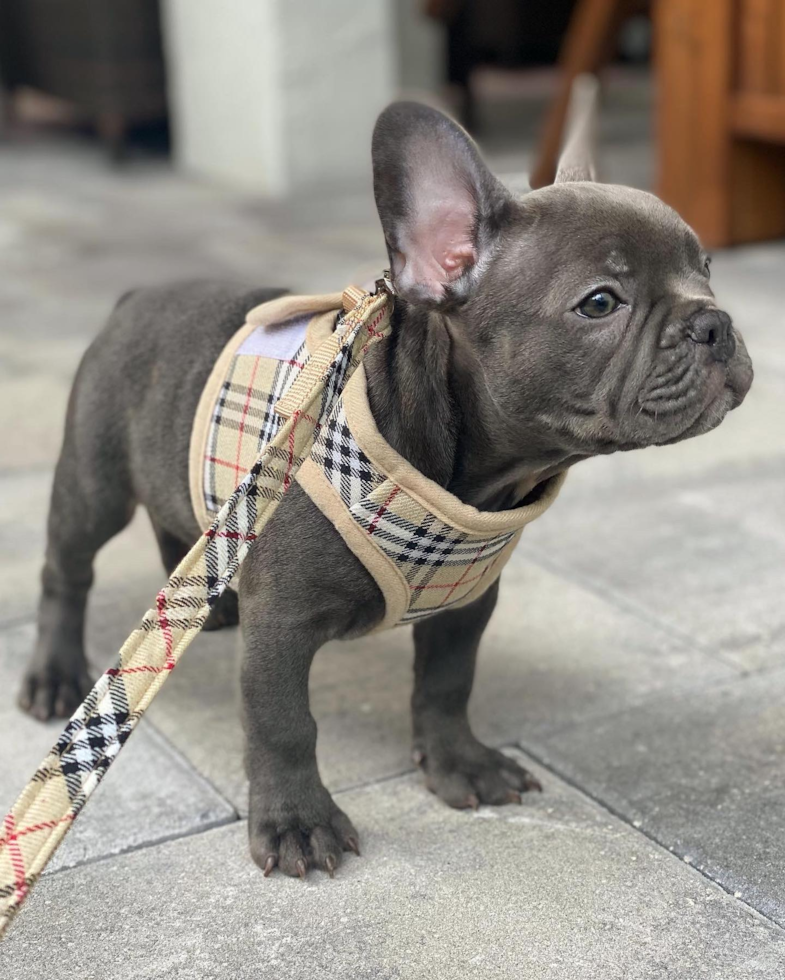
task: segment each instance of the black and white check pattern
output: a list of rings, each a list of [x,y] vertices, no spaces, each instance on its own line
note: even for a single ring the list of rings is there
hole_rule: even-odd
[[[388,555],[400,566],[411,566],[414,570],[425,566],[444,567],[452,566],[460,567],[471,563],[480,552],[485,558],[491,558],[504,549],[516,532],[510,532],[483,539],[472,538],[442,522],[433,514],[427,513],[418,525],[390,510],[379,515],[379,505],[373,502],[364,501],[353,509],[354,517],[367,528],[373,527],[373,537]]]
[[[311,453],[312,458],[322,469],[325,475],[344,503],[350,508],[361,503],[384,479],[373,466],[354,439],[349,428],[342,403],[340,403],[333,414],[323,427]]]
[[[312,450],[312,456],[342,500],[353,518],[395,564],[402,573],[414,595],[420,590],[435,587],[430,584],[438,569],[452,569],[457,583],[465,571],[482,557],[483,567],[506,548],[517,532],[513,530],[482,538],[472,536],[449,525],[421,507],[405,508],[419,514],[416,522],[401,513],[401,498],[394,502],[397,493],[404,497],[406,493],[376,468],[355,440],[347,421],[342,401],[340,402],[324,427]],[[404,616],[402,622],[425,617],[437,611],[437,607],[410,609]],[[453,599],[449,584],[440,594],[445,597],[444,608],[464,598],[464,590],[457,591]],[[389,496],[390,506],[383,502]]]
[[[99,712],[87,710],[82,717],[72,719],[58,742],[63,745],[60,768],[66,783],[70,799],[75,801],[84,790],[87,780],[95,777],[96,770],[106,770],[130,733],[126,727],[129,717],[129,708],[123,683],[119,683],[108,688],[111,710]]]
[[[253,484],[247,488],[242,495],[238,494],[234,507],[221,534],[212,536],[207,532],[208,540],[204,555],[207,574],[208,601],[212,606],[220,596],[218,585],[231,580],[239,564],[241,549],[250,542],[248,529],[253,528],[257,517],[257,487],[254,479]],[[249,481],[249,477],[245,477],[244,484]]]

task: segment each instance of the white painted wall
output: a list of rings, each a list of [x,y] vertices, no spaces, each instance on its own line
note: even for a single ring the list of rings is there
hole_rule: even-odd
[[[287,181],[280,149],[279,48],[276,42],[275,0],[164,0],[163,15],[176,162],[187,171],[270,194],[284,190]]]
[[[398,83],[397,40],[392,5],[398,0],[163,0],[176,162],[188,171],[267,194],[283,194],[319,181],[348,180],[367,173],[369,138],[377,112],[395,96]]]
[[[443,25],[425,16],[423,12],[423,0],[392,0],[397,37],[396,41],[398,72],[398,86],[403,96],[416,98],[420,94],[426,98],[444,85],[446,57],[446,32]]]
[[[281,63],[280,87],[289,180],[294,187],[324,179],[329,180],[348,178],[368,170],[370,136],[376,117],[383,107],[395,97],[397,82],[395,75],[395,41],[389,0],[278,0],[279,29],[286,42],[286,54]]]

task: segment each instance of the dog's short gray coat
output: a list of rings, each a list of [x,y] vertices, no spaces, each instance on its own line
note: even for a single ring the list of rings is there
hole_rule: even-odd
[[[381,114],[373,138],[375,192],[398,296],[391,339],[373,349],[367,363],[370,404],[381,434],[415,467],[466,502],[490,510],[514,505],[521,488],[594,455],[675,441],[710,430],[743,399],[753,378],[748,355],[727,314],[717,310],[709,284],[707,258],[694,234],[673,211],[648,193],[590,182],[590,168],[573,142],[556,185],[519,197],[509,192],[487,169],[467,134],[435,109],[398,103]],[[52,496],[37,645],[20,694],[20,704],[39,718],[70,715],[90,686],[83,649],[84,612],[95,552],[126,525],[138,503],[148,509],[166,568],[171,570],[199,534],[189,497],[188,444],[196,405],[212,364],[249,309],[278,292],[216,282],[192,282],[134,292],[123,298],[83,359],[72,392]],[[238,607],[244,647],[242,685],[250,795],[250,852],[267,874],[276,866],[293,876],[315,866],[332,874],[347,849],[359,851],[359,835],[321,782],[315,758],[316,726],[308,708],[308,675],[314,653],[329,639],[362,635],[379,621],[384,607],[377,587],[325,518],[295,484],[244,565]],[[495,586],[472,605],[416,624],[413,711],[414,751],[429,788],[453,807],[505,803],[537,783],[513,761],[475,740],[466,715],[478,646],[497,599]],[[237,599],[228,593],[212,617],[212,627],[237,622]]]

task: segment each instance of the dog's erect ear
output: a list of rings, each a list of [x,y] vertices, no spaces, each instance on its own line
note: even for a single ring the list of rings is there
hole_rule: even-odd
[[[555,183],[582,181],[594,181],[596,177],[594,159],[594,150],[599,84],[596,76],[586,74],[576,77],[572,87],[568,112],[567,134],[561,156],[558,163]]]
[[[372,141],[375,198],[387,245],[396,292],[411,301],[437,307],[465,300],[470,294],[493,247],[511,196],[484,164],[473,141],[464,130],[439,111],[418,103],[395,103],[379,115]]]

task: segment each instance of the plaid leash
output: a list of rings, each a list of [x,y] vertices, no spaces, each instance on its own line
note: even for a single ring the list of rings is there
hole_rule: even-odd
[[[215,521],[177,567],[140,624],[123,645],[116,665],[105,671],[74,715],[0,826],[0,938],[73,823],[183,653],[202,628],[213,604],[218,600],[280,502],[350,378],[371,346],[389,334],[392,300],[387,279],[381,279],[373,296],[351,286],[344,293],[345,316],[334,333],[320,346],[275,409],[286,421],[217,515]]]

